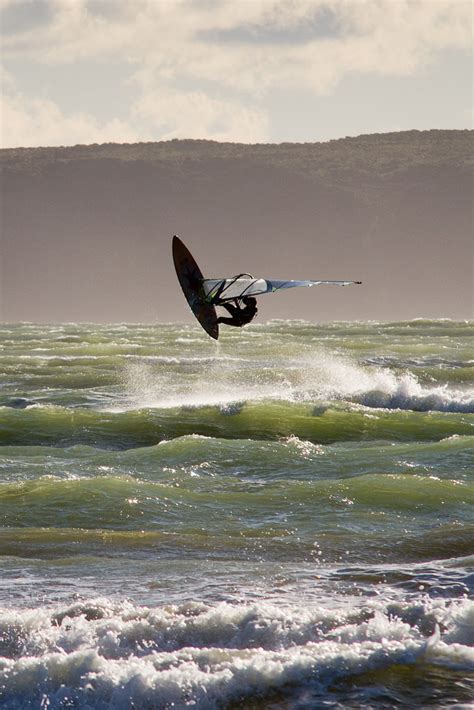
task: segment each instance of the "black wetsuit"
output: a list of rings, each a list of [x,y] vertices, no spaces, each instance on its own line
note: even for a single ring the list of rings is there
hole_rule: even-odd
[[[236,306],[228,302],[220,304],[222,306],[229,312],[232,317],[219,317],[216,323],[224,324],[236,327],[241,327],[251,322],[257,313],[256,299],[249,296],[241,299],[245,305],[241,307],[236,300]]]

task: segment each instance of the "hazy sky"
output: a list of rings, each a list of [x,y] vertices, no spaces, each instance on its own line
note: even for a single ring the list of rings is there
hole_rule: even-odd
[[[186,137],[249,142],[316,141],[350,135],[417,128],[469,128],[472,123],[472,4],[463,0],[0,0],[2,105],[0,111],[2,147],[161,140]]]

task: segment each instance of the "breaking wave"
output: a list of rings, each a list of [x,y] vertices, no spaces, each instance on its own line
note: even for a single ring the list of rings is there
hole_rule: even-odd
[[[117,603],[106,599],[93,599],[88,601],[45,609],[3,610],[0,616],[2,655],[0,671],[4,710],[31,707],[63,708],[67,705],[80,708],[193,708],[211,710],[249,698],[291,695],[294,686],[326,688],[330,683],[366,673],[403,665],[408,668],[427,663],[467,671],[474,667],[474,655],[468,630],[474,621],[474,603],[463,600],[449,605],[441,600],[394,604],[370,602],[363,607],[327,608],[315,606],[277,606],[267,602],[207,605],[199,602],[167,607],[141,607],[128,602]]]
[[[277,365],[256,370],[251,361],[235,358],[199,358],[183,360],[181,364],[188,371],[173,379],[172,385],[146,361],[131,362],[124,369],[124,383],[128,395],[122,402],[112,405],[111,409],[154,407],[159,408],[183,406],[222,405],[237,401],[257,400],[310,401],[314,402],[343,401],[357,403],[373,408],[469,413],[474,413],[474,388],[454,389],[445,384],[434,386],[423,385],[413,372],[394,371],[388,368],[360,365],[340,355],[322,350],[315,354],[288,361],[284,367]]]

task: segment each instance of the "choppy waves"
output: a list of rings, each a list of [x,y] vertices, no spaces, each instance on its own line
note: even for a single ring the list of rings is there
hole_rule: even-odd
[[[16,325],[0,328],[0,706],[9,710],[20,708],[165,708],[307,710],[317,707],[449,707],[470,702],[469,678],[473,668],[473,528],[474,410],[472,323],[419,320],[406,323],[311,323],[279,321],[224,333],[218,345],[191,326]]]
[[[293,435],[315,443],[325,443],[366,439],[383,440],[438,440],[454,435],[467,435],[473,433],[473,421],[460,413],[447,414],[437,411],[419,412],[411,410],[370,409],[361,405],[342,406],[335,403],[264,401],[232,401],[215,405],[198,405],[118,411],[99,411],[92,409],[74,409],[53,405],[35,405],[21,409],[9,407],[0,408],[0,444],[5,445],[57,445],[68,446],[79,443],[114,448],[126,448],[153,445],[160,441],[197,433],[208,437],[270,440]]]

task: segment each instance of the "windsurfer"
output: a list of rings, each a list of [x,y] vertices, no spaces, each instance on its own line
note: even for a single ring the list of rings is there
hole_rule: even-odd
[[[235,299],[235,305],[229,302],[220,303],[220,305],[228,311],[231,317],[220,317],[217,319],[217,323],[237,327],[241,327],[251,322],[258,312],[256,298],[249,296],[245,296],[240,299]],[[240,300],[244,305],[240,305]]]

